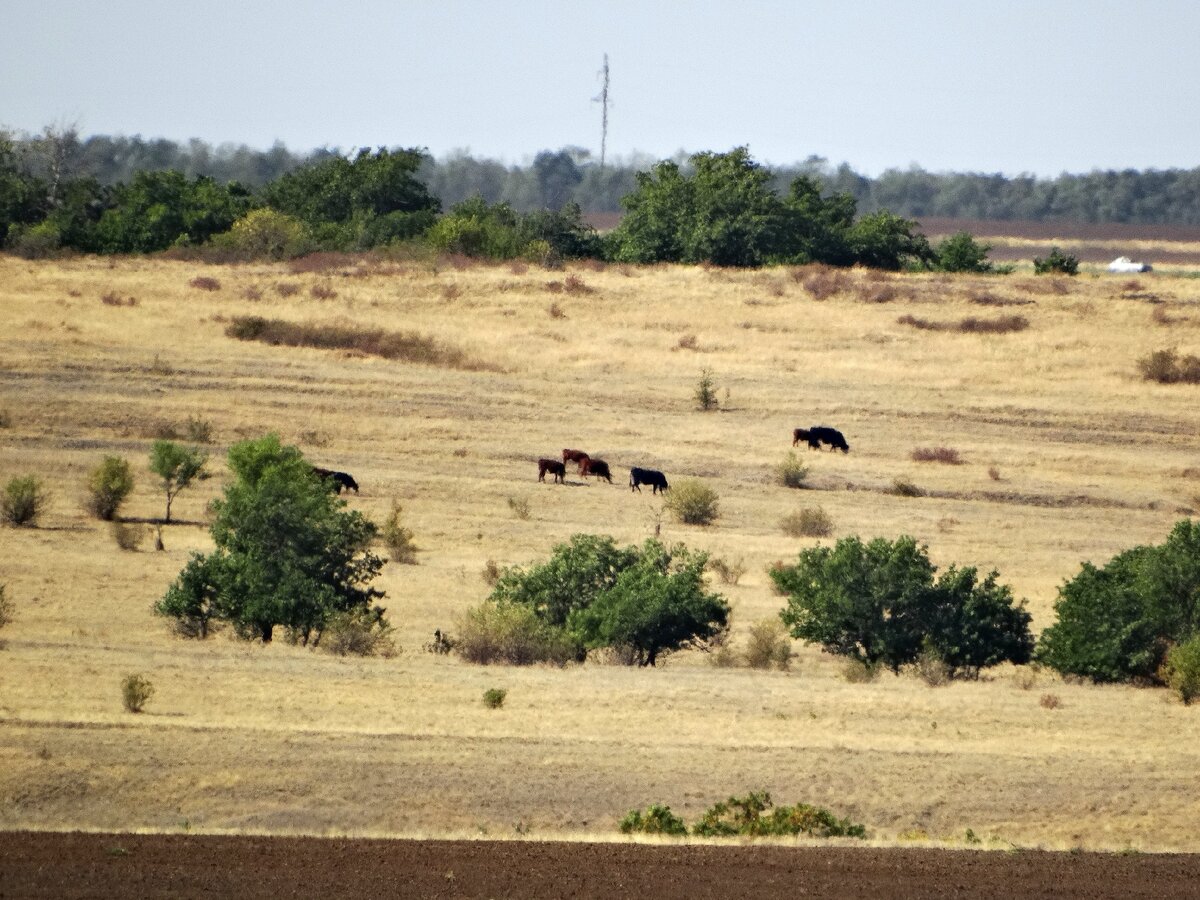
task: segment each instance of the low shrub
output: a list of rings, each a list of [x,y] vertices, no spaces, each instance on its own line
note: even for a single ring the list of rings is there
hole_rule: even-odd
[[[736,586],[741,577],[745,574],[747,568],[742,557],[732,562],[720,557],[711,557],[707,564],[708,568],[716,574],[723,584]]]
[[[956,449],[944,447],[934,448],[915,448],[911,454],[912,460],[920,462],[936,462],[953,465],[960,465],[964,462]]]
[[[1173,646],[1167,652],[1162,674],[1163,680],[1177,693],[1184,704],[1188,705],[1200,695],[1200,635],[1195,635],[1189,639]]]
[[[521,520],[528,520],[531,516],[531,508],[529,500],[525,498],[510,497],[506,499],[508,507],[515,517]]]
[[[777,618],[767,618],[755,623],[751,626],[745,653],[746,662],[751,668],[788,670],[793,653],[790,636],[784,624]]]
[[[796,489],[803,488],[809,473],[809,467],[800,460],[794,452],[789,452],[787,458],[779,465],[777,472],[779,479],[784,486]]]
[[[622,834],[652,834],[674,836],[687,836],[688,830],[683,819],[673,814],[668,806],[656,804],[647,807],[644,813],[639,810],[632,810],[620,821],[619,828]]]
[[[123,679],[121,687],[124,708],[131,713],[140,713],[145,705],[154,694],[155,689],[151,682],[141,674],[130,674]]]
[[[497,709],[502,707],[507,694],[507,690],[499,688],[488,688],[483,694],[482,700],[485,706],[490,709]]]
[[[901,478],[895,478],[890,493],[896,496],[909,497],[919,497],[924,496],[924,491],[912,482]]]
[[[833,530],[833,522],[831,516],[820,506],[813,508],[805,508],[784,517],[781,521],[780,526],[784,533],[791,537],[824,537],[830,535]]]
[[[932,687],[943,686],[949,683],[953,677],[953,673],[950,667],[934,649],[927,646],[910,667],[910,671],[927,685]]]
[[[211,292],[220,291],[221,285],[218,279],[208,276],[198,276],[193,278],[189,282],[189,286],[193,288]]]
[[[382,608],[377,606],[370,609],[360,607],[351,611],[339,613],[330,618],[317,641],[318,646],[330,653],[341,656],[376,656],[390,658],[397,652],[391,624],[384,617]]]
[[[848,819],[839,819],[826,809],[806,804],[774,808],[770,794],[764,791],[750,793],[743,797],[732,797],[711,807],[691,830],[694,835],[708,837],[731,836],[793,836],[803,834],[821,838],[840,837],[866,838],[865,826],[851,823]]]
[[[86,508],[91,514],[104,521],[114,520],[121,505],[134,488],[134,480],[129,462],[117,456],[106,456],[89,475],[87,485],[87,493]]]
[[[1064,253],[1055,245],[1048,256],[1044,258],[1035,257],[1033,261],[1035,273],[1039,275],[1044,274],[1063,274],[1073,276],[1078,274],[1079,261],[1075,256]]]
[[[493,559],[489,558],[485,563],[483,568],[480,574],[483,581],[490,587],[494,587],[500,577],[502,570],[498,563]]]
[[[0,583],[0,628],[8,625],[13,621],[15,614],[15,604],[11,597],[7,595],[7,586]]]
[[[212,444],[213,428],[211,421],[190,415],[182,428],[184,436],[189,442],[197,444]]]
[[[1061,707],[1061,701],[1058,695],[1051,693],[1047,693],[1042,695],[1039,702],[1041,707],[1047,709],[1056,709]]]
[[[936,322],[907,314],[897,318],[897,323],[923,330],[946,332],[1002,334],[1022,331],[1028,328],[1030,323],[1025,317],[1018,315],[1001,316],[989,319],[968,317],[955,322]]]
[[[546,662],[561,666],[581,658],[581,647],[562,629],[548,624],[541,620],[534,609],[524,604],[486,600],[467,611],[458,626],[459,638],[455,651],[466,661],[482,665],[495,664],[526,665]]]
[[[338,296],[337,291],[328,284],[319,283],[313,285],[310,289],[310,294],[314,299],[323,300],[330,300],[334,299]]]
[[[1138,361],[1139,368],[1145,380],[1150,380],[1165,384],[1184,383],[1200,383],[1200,358],[1193,355],[1179,356],[1173,348],[1155,351]]]
[[[391,561],[401,564],[413,565],[417,563],[416,554],[419,548],[415,544],[412,530],[401,525],[402,507],[397,501],[393,500],[391,510],[380,531],[381,539],[391,555]]]
[[[49,503],[49,495],[44,488],[41,481],[35,476],[15,476],[8,482],[0,499],[0,518],[12,526],[36,527],[37,521]]]
[[[716,491],[698,479],[684,479],[672,486],[667,496],[664,507],[675,516],[680,523],[706,526],[712,523],[719,516],[719,497]]]
[[[877,664],[873,665],[857,658],[847,658],[841,667],[840,672],[841,676],[846,682],[854,684],[869,683],[875,681],[879,675],[881,667]]]

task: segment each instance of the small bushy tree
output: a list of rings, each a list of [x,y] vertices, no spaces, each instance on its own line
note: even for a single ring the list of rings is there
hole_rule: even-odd
[[[525,570],[510,567],[501,574],[490,598],[494,615],[514,616],[513,607],[529,609],[549,631],[548,636],[563,635],[578,650],[610,647],[626,651],[630,662],[653,666],[661,655],[686,647],[704,647],[727,627],[729,604],[719,595],[707,592],[703,577],[707,554],[690,552],[682,546],[666,547],[654,539],[639,547],[618,548],[610,536],[574,535],[569,543],[556,546],[550,561]]]
[[[106,456],[98,466],[88,475],[88,510],[99,519],[109,522],[115,518],[121,505],[134,488],[134,478],[128,461],[116,456]]]
[[[1063,252],[1055,245],[1048,256],[1044,258],[1035,257],[1033,261],[1035,274],[1062,274],[1073,276],[1078,274],[1079,261],[1077,257]]]
[[[215,519],[210,529],[216,548],[210,555],[195,554],[155,608],[159,613],[177,620],[184,634],[205,637],[213,621],[229,621],[241,637],[270,641],[277,626],[286,627],[301,643],[317,642],[332,617],[370,608],[384,593],[369,586],[384,564],[370,549],[377,527],[327,489],[296,447],[284,447],[274,434],[237,444],[229,449],[228,462],[235,479],[213,505]],[[384,622],[381,609],[374,620],[382,627]]]
[[[1120,553],[1101,568],[1085,562],[1076,576],[1061,586],[1055,608],[1058,619],[1041,633],[1037,650],[1038,661],[1065,674],[1078,675],[1102,682],[1156,679],[1169,647],[1200,633],[1200,522],[1184,520],[1177,523],[1164,543],[1156,546],[1141,545]]]
[[[839,540],[834,547],[819,547],[803,550],[796,565],[771,568],[770,577],[789,600],[781,616],[795,638],[822,645],[828,652],[851,657],[870,667],[885,665],[895,671],[917,659],[923,650],[932,649],[952,670],[970,675],[1001,661],[1027,662],[1033,649],[1029,615],[1022,604],[1016,605],[1007,586],[998,585],[996,572],[979,581],[975,568],[951,568],[937,580],[926,550],[906,535],[893,542],[879,537],[865,544],[856,535]]]
[[[675,815],[667,805],[653,804],[644,811],[632,810],[619,822],[619,828],[622,834],[653,834],[673,836],[687,836],[688,830],[683,819]]]
[[[636,563],[619,573],[612,587],[602,592],[587,606],[573,612],[568,621],[568,629],[579,637],[587,648],[613,647],[629,649],[633,662],[640,666],[654,666],[659,656],[688,647],[706,647],[712,639],[725,632],[729,616],[729,606],[722,596],[706,590],[703,574],[708,557],[706,553],[692,553],[681,545],[669,549],[652,539],[644,544]]]
[[[935,251],[936,262],[935,267],[941,271],[950,272],[985,273],[993,271],[993,264],[986,259],[992,246],[977,242],[969,232],[961,231],[945,239],[938,244]]]
[[[21,527],[35,527],[40,516],[44,511],[49,501],[49,495],[40,479],[32,475],[15,476],[8,481],[3,492],[0,496],[0,517],[10,525]]]

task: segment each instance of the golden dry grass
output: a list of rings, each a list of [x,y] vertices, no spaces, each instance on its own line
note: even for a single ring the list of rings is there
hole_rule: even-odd
[[[764,570],[816,541],[785,536],[778,523],[799,504],[822,506],[840,536],[917,536],[936,563],[997,568],[1044,628],[1061,581],[1135,543],[1159,542],[1200,496],[1200,398],[1195,387],[1144,382],[1136,360],[1163,346],[1200,352],[1200,283],[1158,274],[1137,276],[1145,290],[1126,292],[1127,277],[981,278],[848,273],[839,291],[818,302],[791,273],[593,266],[562,273],[527,267],[338,262],[306,272],[268,264],[219,267],[143,259],[33,263],[0,256],[0,480],[36,472],[52,485],[52,504],[38,529],[0,529],[0,578],[17,610],[0,643],[0,827],[148,829],[301,833],[609,837],[626,810],[661,801],[689,820],[729,794],[767,788],[779,803],[815,802],[867,825],[876,842],[960,842],[969,827],[990,846],[1198,848],[1200,718],[1161,690],[1067,684],[1050,675],[1009,668],[937,689],[909,676],[848,684],[837,660],[801,646],[789,672],[711,667],[703,654],[681,654],[649,672],[595,663],[567,669],[480,668],[420,648],[486,594],[484,565],[533,562],[575,532],[599,532],[637,543],[654,533],[747,564],[737,585],[715,584],[735,605],[734,646],[782,606]],[[337,658],[286,645],[180,641],[149,609],[194,551],[209,549],[205,507],[222,489],[227,444],[275,430],[317,464],[353,473],[363,490],[347,502],[381,523],[397,500],[420,548],[417,565],[388,565],[380,581],[402,653],[393,659]],[[162,552],[119,550],[107,525],[87,518],[79,503],[85,474],[107,453],[132,460],[139,483],[123,514],[148,521],[164,512],[146,462],[154,433],[191,418],[212,422],[214,478],[178,495]],[[359,352],[271,346],[226,338],[226,324],[239,315],[420,333],[494,367],[473,371],[391,361]],[[631,464],[704,480],[720,493],[721,518],[710,528],[676,526],[651,494],[631,494],[625,482]],[[979,297],[1021,302],[1028,330],[998,335],[918,331],[896,322],[903,313],[953,322],[980,313]],[[801,453],[812,470],[802,498],[776,480],[795,428],[819,424],[842,429],[851,453]],[[615,483],[537,484],[535,459],[581,447],[612,464]],[[158,692],[139,716],[123,711],[119,684],[130,673],[146,674]],[[721,409],[699,413],[693,396],[702,368],[714,372]],[[955,447],[963,465],[930,467],[910,458],[916,446]],[[481,695],[491,687],[509,691],[502,710],[486,709]],[[925,496],[894,496],[896,479],[914,482]],[[1154,318],[1146,292],[1171,311],[1168,325]],[[188,286],[203,275],[218,279],[218,291]],[[568,274],[591,290],[558,291]],[[529,518],[517,517],[508,500],[528,501]]]

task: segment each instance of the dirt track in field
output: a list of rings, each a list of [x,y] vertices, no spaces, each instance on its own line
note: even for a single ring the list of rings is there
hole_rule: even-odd
[[[766,846],[676,846],[609,843],[389,840],[23,832],[0,832],[0,899],[20,898],[282,897],[545,898],[696,898],[830,896],[887,898],[910,897],[1194,897],[1200,878],[1200,855],[1059,853]]]

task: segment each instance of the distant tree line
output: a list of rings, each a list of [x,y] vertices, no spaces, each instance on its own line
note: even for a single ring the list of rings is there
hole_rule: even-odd
[[[885,209],[905,218],[941,217],[992,220],[1058,220],[1071,222],[1200,225],[1200,169],[1103,170],[1045,178],[1024,174],[1011,177],[996,173],[962,172],[929,172],[917,166],[888,169],[876,178],[865,177],[847,164],[834,165],[820,156],[810,156],[802,162],[774,167],[770,185],[782,195],[798,175],[819,180],[827,192],[850,194],[863,214]],[[69,176],[94,179],[105,187],[131,181],[138,172],[175,170],[190,178],[206,176],[221,184],[234,181],[255,191],[296,168],[347,154],[329,146],[297,154],[278,142],[265,151],[231,143],[214,146],[196,139],[181,143],[163,139],[101,135],[81,138],[73,128],[46,128],[42,134],[12,139],[17,156],[37,177]],[[621,212],[621,200],[635,189],[637,173],[646,171],[659,160],[643,154],[609,161],[602,168],[588,149],[570,146],[538,152],[528,164],[509,164],[456,151],[437,159],[423,155],[418,175],[445,209],[477,196],[491,205],[502,203],[521,213],[545,209],[556,210],[571,201],[587,212]],[[687,153],[672,158],[685,172],[689,166]]]

